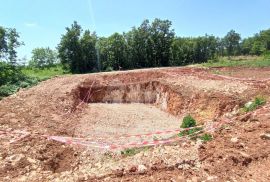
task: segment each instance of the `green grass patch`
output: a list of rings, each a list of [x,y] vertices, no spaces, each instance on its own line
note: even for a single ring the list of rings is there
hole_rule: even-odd
[[[207,67],[240,67],[238,66],[247,67],[266,67],[270,66],[270,60],[269,56],[253,57],[248,56],[246,57],[240,56],[238,57],[232,57],[230,58],[226,57],[222,57],[215,60],[210,60],[206,63],[201,64],[202,66]]]
[[[38,78],[40,80],[45,80],[53,77],[58,75],[62,75],[66,73],[65,72],[62,67],[62,66],[58,65],[60,66],[56,66],[48,68],[41,69],[37,68],[22,68],[22,71],[26,76],[31,77]]]
[[[266,103],[266,99],[265,98],[261,96],[257,96],[253,101],[246,103],[244,107],[243,106],[243,111],[245,112],[249,112],[254,110],[258,108],[260,106],[264,105]]]

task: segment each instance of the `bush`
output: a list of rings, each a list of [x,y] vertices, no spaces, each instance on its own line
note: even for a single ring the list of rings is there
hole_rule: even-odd
[[[196,126],[196,122],[194,118],[192,116],[188,115],[184,117],[182,123],[180,127],[183,128],[187,128],[194,127]],[[193,128],[188,130],[182,131],[178,134],[179,137],[184,136],[191,135],[198,131],[202,130],[202,128]]]
[[[2,98],[10,95],[14,93],[18,90],[18,87],[16,85],[10,84],[6,84],[8,85],[4,85],[0,86],[0,98]]]
[[[189,115],[188,115],[184,117],[182,123],[180,127],[183,128],[187,128],[196,126],[196,122],[194,118]]]
[[[110,66],[106,68],[105,71],[108,72],[115,71],[112,69],[114,68]]]

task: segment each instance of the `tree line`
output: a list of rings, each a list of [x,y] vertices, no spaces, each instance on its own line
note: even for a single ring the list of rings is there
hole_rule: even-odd
[[[262,31],[249,38],[241,39],[241,35],[233,30],[230,31],[222,38],[211,35],[207,35],[196,37],[180,37],[176,36],[174,31],[171,27],[172,21],[156,19],[152,22],[145,19],[139,27],[133,27],[130,31],[122,33],[115,33],[108,37],[98,37],[96,33],[88,30],[83,31],[80,25],[76,22],[66,29],[66,33],[61,37],[61,41],[57,48],[58,52],[58,56],[65,69],[69,70],[73,73],[80,73],[117,70],[169,66],[181,66],[196,63],[202,63],[223,56],[252,55],[260,55],[270,50],[270,29]]]
[[[207,35],[196,37],[180,37],[175,35],[175,31],[172,28],[172,22],[168,20],[155,19],[151,22],[145,19],[139,27],[133,27],[130,31],[122,33],[115,33],[108,37],[98,37],[96,33],[89,30],[83,30],[81,26],[75,21],[71,26],[66,28],[66,32],[61,37],[60,42],[55,50],[48,48],[35,48],[32,52],[32,56],[28,63],[29,67],[43,68],[50,67],[56,64],[62,64],[64,69],[72,73],[84,73],[101,71],[122,70],[141,68],[159,67],[168,66],[181,66],[190,64],[207,62],[209,60],[214,60],[222,56],[253,55],[261,55],[270,51],[270,29],[264,30],[251,37],[242,39],[240,34],[231,29],[224,37],[219,37],[212,35]],[[17,59],[17,55],[16,48],[25,44],[19,40],[20,37],[16,29],[0,27],[0,64],[16,65]]]

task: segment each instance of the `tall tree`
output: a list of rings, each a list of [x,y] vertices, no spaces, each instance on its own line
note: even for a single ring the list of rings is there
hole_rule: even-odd
[[[240,43],[241,37],[239,33],[237,33],[233,30],[232,30],[227,33],[227,34],[224,38],[224,43],[227,53],[228,56],[232,56],[236,55],[240,53]]]
[[[69,29],[67,26],[66,31],[67,31],[65,35],[62,35],[60,43],[57,48],[58,50],[58,55],[63,65],[64,69],[69,70],[73,73],[80,73],[82,72],[81,67],[82,56],[80,42],[80,37],[82,30],[81,26],[75,21],[74,22]]]
[[[12,28],[13,29],[8,29],[8,37],[7,41],[8,57],[9,62],[13,65],[15,65],[17,60],[17,53],[16,49],[20,46],[25,44],[24,43],[19,41],[19,36],[20,38],[18,31],[17,33],[16,29]]]
[[[171,29],[171,25],[172,25],[171,21],[167,20],[164,20],[156,19],[152,22],[151,29],[151,44],[150,44],[153,48],[152,55],[153,61],[154,61],[152,66],[169,66],[170,50],[171,45],[173,41],[174,37],[175,34],[173,29]]]
[[[6,55],[8,47],[7,46],[7,32],[5,28],[0,26],[0,59],[4,57]]]
[[[95,32],[91,34],[89,30],[86,30],[80,40],[80,45],[82,53],[81,68],[81,72],[97,71],[98,70],[97,55],[96,45],[97,41],[97,36],[95,33]]]
[[[60,44],[58,46],[58,54],[62,64],[64,65],[64,69],[69,70],[73,73],[85,73],[95,71],[97,70],[97,60],[96,47],[97,37],[95,33],[91,34],[89,30],[83,31],[80,25],[75,21],[71,26],[71,28],[66,28],[67,31],[65,35],[62,35]],[[81,33],[83,33],[82,37]]]

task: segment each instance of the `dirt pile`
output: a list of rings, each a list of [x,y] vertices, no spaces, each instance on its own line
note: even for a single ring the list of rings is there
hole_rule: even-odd
[[[244,181],[250,178],[259,181],[265,181],[269,180],[269,141],[266,137],[260,137],[269,131],[269,105],[266,106],[246,115],[241,114],[240,109],[246,103],[258,95],[269,96],[269,82],[266,75],[270,76],[270,70],[262,69],[264,76],[256,77],[251,69],[237,68],[227,69],[219,68],[208,69],[196,68],[163,68],[165,69],[137,70],[133,71],[65,76],[58,77],[45,81],[30,89],[20,91],[16,94],[4,99],[0,103],[0,136],[1,140],[0,151],[0,180],[13,181],[105,181],[134,180],[143,181],[172,180],[179,181],[188,179],[194,181],[207,180],[211,181],[234,180]],[[94,138],[99,142],[117,142],[115,136],[122,134],[134,134],[178,128],[182,117],[187,114],[191,114],[199,123],[214,122],[219,122],[225,119],[233,121],[214,133],[214,138],[211,142],[205,143],[184,140],[172,144],[143,149],[129,156],[123,155],[118,152],[108,152],[94,148],[85,148],[47,140],[46,136],[56,135],[61,136]],[[15,130],[24,131],[28,133],[19,140],[10,143],[14,138],[13,134]],[[135,139],[138,141],[162,139],[172,137],[164,134],[161,138],[149,137]],[[245,77],[238,78],[235,70],[240,71]],[[122,143],[133,142],[123,138]],[[217,75],[229,71],[230,75]]]

